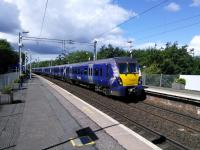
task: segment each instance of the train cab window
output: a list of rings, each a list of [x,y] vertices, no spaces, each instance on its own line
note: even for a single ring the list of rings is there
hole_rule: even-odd
[[[128,67],[127,63],[119,63],[118,65],[120,74],[124,74],[128,73]]]
[[[129,63],[129,72],[132,73],[136,73],[137,71],[137,67],[135,63]]]
[[[93,69],[91,67],[91,77],[93,74]]]

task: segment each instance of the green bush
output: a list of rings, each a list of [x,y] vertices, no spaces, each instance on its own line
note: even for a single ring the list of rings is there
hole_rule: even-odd
[[[4,89],[2,91],[3,94],[11,94],[12,89],[11,86],[8,86],[4,87]]]
[[[183,78],[178,78],[178,80],[177,78],[175,82],[178,83],[186,85],[184,84],[186,84],[186,80]]]
[[[21,77],[24,77],[22,78],[26,77],[26,74],[21,74]]]
[[[15,78],[14,83],[20,83],[19,77],[18,79],[16,79]]]

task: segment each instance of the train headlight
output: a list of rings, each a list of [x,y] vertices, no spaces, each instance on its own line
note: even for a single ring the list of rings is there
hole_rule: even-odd
[[[119,84],[119,85],[123,85],[122,79],[119,77],[118,76],[117,80]]]

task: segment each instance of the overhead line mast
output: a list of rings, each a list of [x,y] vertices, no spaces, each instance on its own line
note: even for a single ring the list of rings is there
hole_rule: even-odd
[[[47,7],[48,7],[48,0],[46,0],[45,8],[44,13],[42,20],[41,28],[39,36],[40,37],[42,33],[45,19]]]

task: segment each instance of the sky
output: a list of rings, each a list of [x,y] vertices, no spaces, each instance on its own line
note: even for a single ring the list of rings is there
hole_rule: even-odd
[[[78,42],[87,42],[86,44],[66,44],[66,52],[71,52],[78,49],[88,50],[92,51],[93,47],[88,45],[87,43],[93,43],[96,39],[98,48],[105,44],[110,44],[121,47],[127,50],[131,47],[134,48],[145,48],[157,46],[157,48],[164,47],[167,42],[178,42],[180,46],[183,45],[188,45],[188,50],[193,48],[196,55],[200,55],[200,0],[128,0],[56,0],[48,0],[45,16],[44,15],[46,3],[46,0],[0,0],[0,38],[7,39],[17,50],[18,40],[18,33],[24,31],[29,31],[29,33],[23,36],[53,38],[71,40]],[[31,51],[33,59],[48,60],[53,59],[63,52],[62,49],[62,45],[58,43],[40,42],[23,40],[23,51],[28,49]],[[162,2],[164,2],[157,7],[150,9]],[[42,24],[44,16],[44,23]]]

